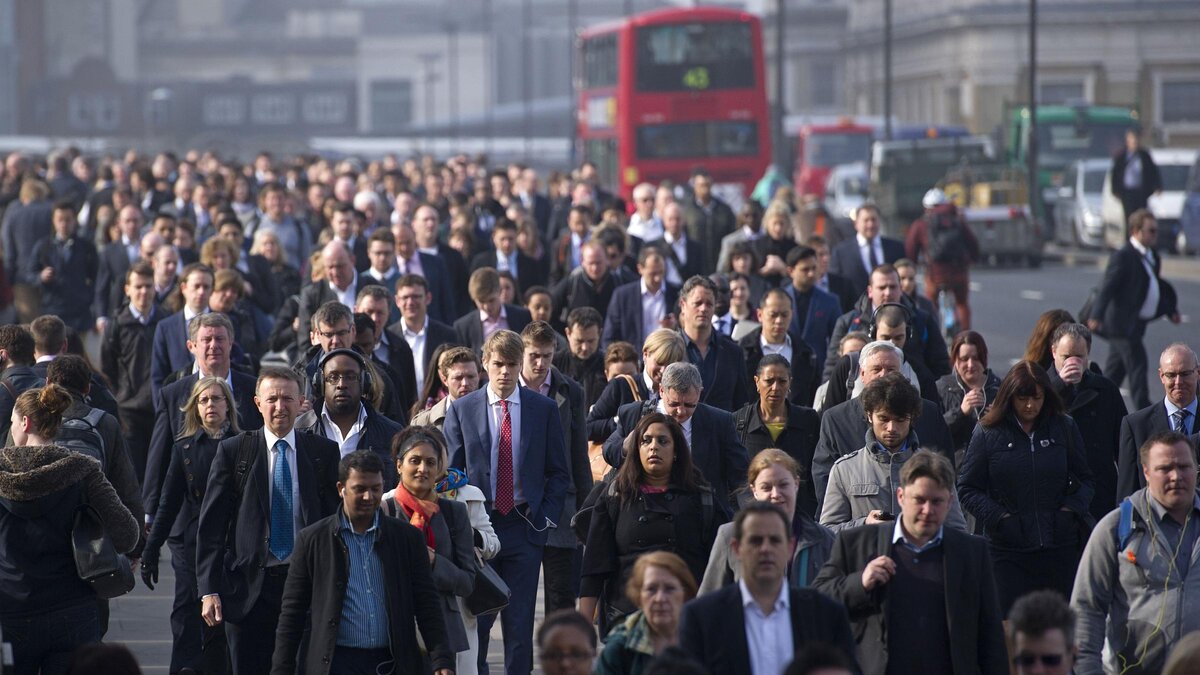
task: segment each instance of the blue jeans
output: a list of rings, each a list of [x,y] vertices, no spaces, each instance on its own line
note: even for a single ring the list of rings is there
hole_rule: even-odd
[[[4,640],[12,645],[16,675],[58,675],[66,672],[73,651],[81,645],[100,642],[102,636],[98,605],[94,598],[86,602],[37,615],[20,618],[6,618],[1,621]]]

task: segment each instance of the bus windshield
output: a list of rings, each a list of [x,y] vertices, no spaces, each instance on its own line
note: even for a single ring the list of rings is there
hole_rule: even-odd
[[[1128,121],[1103,123],[1085,121],[1080,124],[1069,122],[1038,122],[1038,164],[1045,166],[1055,166],[1064,165],[1078,159],[1110,157],[1124,146],[1124,133],[1131,125]]]
[[[758,155],[758,125],[753,122],[731,121],[708,121],[640,126],[637,130],[636,146],[638,159],[674,159],[720,157],[744,157]]]
[[[804,143],[805,164],[810,166],[831,167],[848,163],[870,161],[872,136],[864,133],[842,134],[822,134],[809,135]]]
[[[636,90],[646,92],[735,89],[751,89],[756,86],[751,26],[747,23],[722,22],[718,23],[696,22],[682,24],[647,26],[636,31]]]

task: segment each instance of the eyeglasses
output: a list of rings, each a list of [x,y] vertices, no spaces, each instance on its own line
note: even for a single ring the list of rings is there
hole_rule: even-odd
[[[350,329],[342,329],[342,330],[326,332],[327,331],[317,331],[318,335],[326,339],[341,338],[348,336],[350,333]]]
[[[200,396],[197,400],[200,405],[207,405],[211,403],[223,403],[228,399],[223,395],[212,395],[210,396]]]
[[[332,373],[325,376],[326,382],[337,385],[342,383],[349,384],[357,383],[360,379],[359,373],[349,372],[347,373]]]
[[[1196,369],[1176,372],[1161,372],[1160,374],[1163,379],[1168,380],[1175,380],[1187,377],[1190,377],[1195,375],[1197,371]]]
[[[592,659],[594,655],[590,652],[580,651],[573,651],[563,652],[554,651],[550,652],[541,652],[540,659],[543,663],[548,662],[563,661],[578,662]]]
[[[1065,658],[1065,654],[1042,654],[1038,655],[1034,654],[1023,653],[1013,657],[1013,663],[1022,667],[1028,668],[1033,666],[1039,661],[1043,667],[1055,667],[1061,664]]]

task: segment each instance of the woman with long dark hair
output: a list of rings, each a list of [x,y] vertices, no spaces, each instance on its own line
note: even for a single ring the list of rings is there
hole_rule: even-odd
[[[1048,588],[1069,597],[1083,544],[1087,536],[1085,518],[1095,488],[1092,473],[1083,454],[1083,439],[1074,421],[1066,414],[1045,370],[1034,362],[1019,361],[1003,380],[990,410],[983,416],[970,441],[959,477],[958,490],[963,507],[977,519],[989,541],[1002,610],[1005,616],[1017,598],[1031,591]]]

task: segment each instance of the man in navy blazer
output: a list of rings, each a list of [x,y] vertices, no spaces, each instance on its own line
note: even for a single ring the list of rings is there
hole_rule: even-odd
[[[662,322],[674,313],[678,301],[679,287],[665,282],[666,263],[661,249],[647,245],[639,251],[637,267],[641,280],[621,285],[614,290],[607,310],[601,342],[601,350],[616,341],[628,342],[640,350],[646,337],[655,330],[664,326]],[[645,320],[649,313],[656,321],[648,326]]]
[[[788,331],[793,337],[801,339],[810,346],[820,363],[827,353],[830,337],[842,312],[838,298],[816,286],[819,279],[817,253],[815,249],[800,245],[789,252],[786,262],[792,283],[784,285],[784,290],[791,299],[793,305],[792,324]]]
[[[701,382],[699,372],[694,365],[685,362],[671,364],[664,370],[657,398],[625,404],[619,409],[617,427],[604,443],[603,454],[606,462],[615,468],[620,466],[624,458],[624,442],[643,415],[656,411],[669,415],[679,422],[688,440],[693,462],[713,489],[718,502],[728,515],[732,515],[734,502],[730,495],[744,484],[749,462],[748,452],[739,439],[732,414],[699,402],[701,394]]]
[[[715,283],[704,276],[693,276],[684,283],[679,299],[679,325],[685,343],[687,359],[699,369],[703,383],[703,402],[727,412],[737,411],[750,400],[744,351],[736,342],[714,328],[713,321],[717,292]]]
[[[233,675],[259,675],[270,671],[285,582],[295,540],[302,529],[334,513],[340,501],[336,490],[339,453],[336,443],[315,435],[298,433],[292,428],[302,401],[299,376],[285,368],[265,366],[259,376],[255,400],[267,424],[262,430],[244,433],[221,442],[212,464],[197,530],[197,582],[202,601],[202,616],[209,627],[225,623]],[[274,504],[292,504],[290,518],[271,517]],[[254,451],[245,469],[239,467],[243,443]],[[238,471],[245,471],[244,491],[238,495]]]
[[[499,329],[507,329],[519,334],[532,319],[529,311],[515,305],[503,304],[500,300],[500,281],[498,271],[486,266],[472,273],[469,283],[469,292],[477,309],[467,313],[453,323],[457,336],[457,343],[481,351],[486,340]]]
[[[857,293],[861,293],[867,288],[871,271],[880,264],[895,262],[906,255],[904,244],[901,240],[880,236],[881,216],[877,207],[872,204],[865,204],[857,209],[855,224],[856,236],[839,243],[832,249],[829,271],[848,278]]]
[[[132,262],[140,256],[140,237],[144,220],[141,210],[135,205],[126,205],[119,213],[117,220],[121,238],[106,245],[99,253],[99,264],[94,291],[93,313],[96,318],[97,328],[102,331],[110,319],[121,310],[120,303],[124,295],[124,280]]]
[[[428,284],[428,289],[432,296],[432,301],[429,307],[429,315],[436,320],[446,323],[453,321],[457,316],[453,287],[447,266],[439,257],[419,250],[413,227],[402,222],[393,226],[392,230],[396,244],[396,262],[400,275],[416,274],[425,278]],[[423,206],[418,209],[418,215],[427,213],[427,207]]]
[[[209,312],[209,300],[213,291],[214,275],[212,269],[200,263],[194,263],[185,267],[179,276],[181,293],[184,303],[183,309],[167,317],[158,323],[154,335],[151,368],[151,379],[152,393],[157,396],[166,378],[173,373],[189,365],[193,357],[187,348],[188,333],[188,322],[195,317]]]
[[[429,317],[427,311],[432,298],[428,290],[428,280],[416,275],[405,275],[397,281],[394,297],[394,305],[398,308],[399,320],[387,326],[381,333],[380,345],[385,345],[386,362],[403,377],[410,377],[414,383],[418,396],[423,388],[424,380],[435,366],[431,361],[434,352],[444,344],[456,344],[459,336],[453,327]],[[376,352],[379,356],[379,347]]]
[[[520,336],[509,330],[499,330],[486,340],[483,349],[483,363],[489,377],[488,386],[457,399],[449,408],[444,427],[452,467],[465,468],[470,482],[484,492],[492,524],[501,542],[501,552],[489,562],[511,589],[510,603],[501,615],[504,636],[505,672],[509,675],[528,675],[532,668],[533,627],[539,568],[549,529],[558,527],[570,481],[559,411],[555,401],[518,385],[525,347]],[[479,616],[479,672],[487,674],[488,637],[496,615]]]

